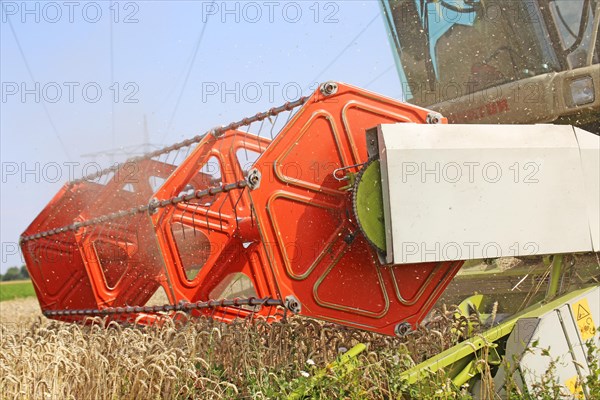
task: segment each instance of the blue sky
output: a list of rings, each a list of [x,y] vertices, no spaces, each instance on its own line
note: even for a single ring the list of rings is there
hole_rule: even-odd
[[[84,171],[93,172],[97,162],[105,166],[111,162],[107,156],[85,157],[81,155],[144,143],[143,120],[147,118],[150,143],[157,145],[166,145],[296,98],[300,88],[314,87],[315,81],[335,80],[347,82],[396,98],[401,97],[401,90],[378,1],[262,1],[250,2],[196,1],[74,2],[2,1],[0,44],[2,95],[0,120],[2,171],[1,209],[2,273],[10,266],[22,264],[21,257],[14,250],[20,234],[70,176],[79,177]],[[111,68],[111,20],[112,24],[112,73]],[[13,29],[25,58],[21,55]]]

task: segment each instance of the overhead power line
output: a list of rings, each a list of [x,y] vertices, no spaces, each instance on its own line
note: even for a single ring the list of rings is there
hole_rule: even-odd
[[[395,67],[395,64],[392,64],[371,80],[366,84],[363,86],[366,90],[367,89],[374,83]]]
[[[109,40],[110,42],[110,74],[111,88],[114,84],[114,55],[113,26],[113,22],[112,18],[109,18],[109,22],[110,36]],[[116,147],[116,138],[115,115],[115,102],[111,100],[111,143],[112,147]],[[112,10],[113,2],[112,0],[109,3],[109,9]]]
[[[188,81],[190,75],[194,65],[196,57],[204,36],[208,23],[210,15],[206,17],[206,21],[203,25],[200,33],[196,41],[193,51],[192,57],[189,64],[182,86],[178,96],[176,102],[175,106],[169,120],[165,134],[162,139],[161,142],[167,137],[170,131],[173,122],[175,117]]]
[[[347,50],[354,45],[354,44],[368,29],[379,17],[380,19],[380,15],[378,12],[359,33],[354,37],[352,39],[327,65],[316,75],[314,79],[309,82],[305,89],[309,89],[313,82],[317,82],[320,77],[332,66],[336,63]]]
[[[41,104],[47,117],[53,131],[56,137],[60,144],[63,151],[67,157],[67,159],[72,159],[58,131],[48,110],[46,104],[42,100]],[[16,33],[10,19],[8,17],[7,21],[10,29],[14,37],[19,51],[29,75],[31,80],[35,83],[36,81],[33,74],[23,50],[19,41]]]

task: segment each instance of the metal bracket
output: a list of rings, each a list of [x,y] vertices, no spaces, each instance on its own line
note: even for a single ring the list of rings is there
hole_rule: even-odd
[[[213,128],[208,131],[207,134],[214,136],[216,138],[220,137],[224,132],[224,125],[220,125]]]
[[[431,124],[440,124],[442,121],[443,117],[441,114],[432,112],[428,114],[426,119],[426,123]]]
[[[302,307],[301,304],[295,296],[291,295],[290,295],[285,298],[285,299],[284,303],[285,307],[293,313],[297,314],[301,312]]]
[[[260,187],[261,177],[261,173],[258,169],[254,168],[249,171],[249,172],[246,180],[249,188],[252,190],[258,189]]]
[[[397,336],[400,337],[404,337],[408,335],[412,330],[412,326],[407,322],[404,322],[397,324],[394,331]]]
[[[338,87],[337,83],[332,81],[330,81],[323,83],[320,87],[320,92],[325,96],[329,96],[334,94],[338,92]]]
[[[155,198],[152,198],[149,203],[148,206],[148,211],[149,215],[151,215],[155,214],[160,204],[159,200]]]

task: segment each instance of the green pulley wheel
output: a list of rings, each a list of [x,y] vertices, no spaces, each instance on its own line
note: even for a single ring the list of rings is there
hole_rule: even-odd
[[[360,229],[366,238],[375,248],[381,252],[386,252],[386,240],[381,177],[380,160],[373,158],[368,161],[358,173],[355,180],[353,195],[353,210]]]

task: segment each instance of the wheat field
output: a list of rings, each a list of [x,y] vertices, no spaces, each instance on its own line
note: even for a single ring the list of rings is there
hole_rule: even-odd
[[[0,399],[287,399],[395,399],[399,398],[472,399],[466,387],[454,387],[450,379],[441,374],[432,375],[423,386],[410,386],[401,378],[404,371],[452,346],[465,337],[467,330],[472,329],[471,336],[483,330],[475,313],[468,318],[459,316],[455,307],[445,307],[442,299],[419,328],[405,338],[389,337],[291,315],[281,322],[269,324],[261,320],[243,321],[227,324],[205,318],[179,322],[168,320],[160,326],[124,326],[101,319],[90,320],[90,324],[82,325],[53,321],[42,317],[36,298],[0,302]],[[367,349],[342,369],[329,368],[330,364],[358,343],[365,343]],[[497,399],[492,393],[493,384],[488,367],[482,377],[480,398]],[[590,382],[593,388],[600,397],[600,366],[596,360],[596,371]],[[165,303],[165,298],[152,299],[158,304]],[[549,388],[543,385],[538,393],[544,394]],[[514,398],[524,398],[518,389]]]
[[[206,319],[198,319],[180,324],[170,321],[159,327],[125,327],[99,319],[87,326],[47,320],[33,312],[20,310],[11,316],[9,309],[16,308],[4,306],[0,329],[0,393],[3,399],[222,399],[286,398],[311,383],[307,394],[313,398],[393,398],[400,393],[400,372],[420,361],[452,345],[456,340],[456,332],[451,331],[452,315],[450,311],[438,310],[428,326],[406,339],[392,338],[293,316],[280,323],[269,324],[259,321],[224,324]],[[339,355],[359,342],[369,346],[356,368],[342,373],[327,373],[316,384],[310,379]],[[419,354],[418,358],[411,358],[408,354]]]

